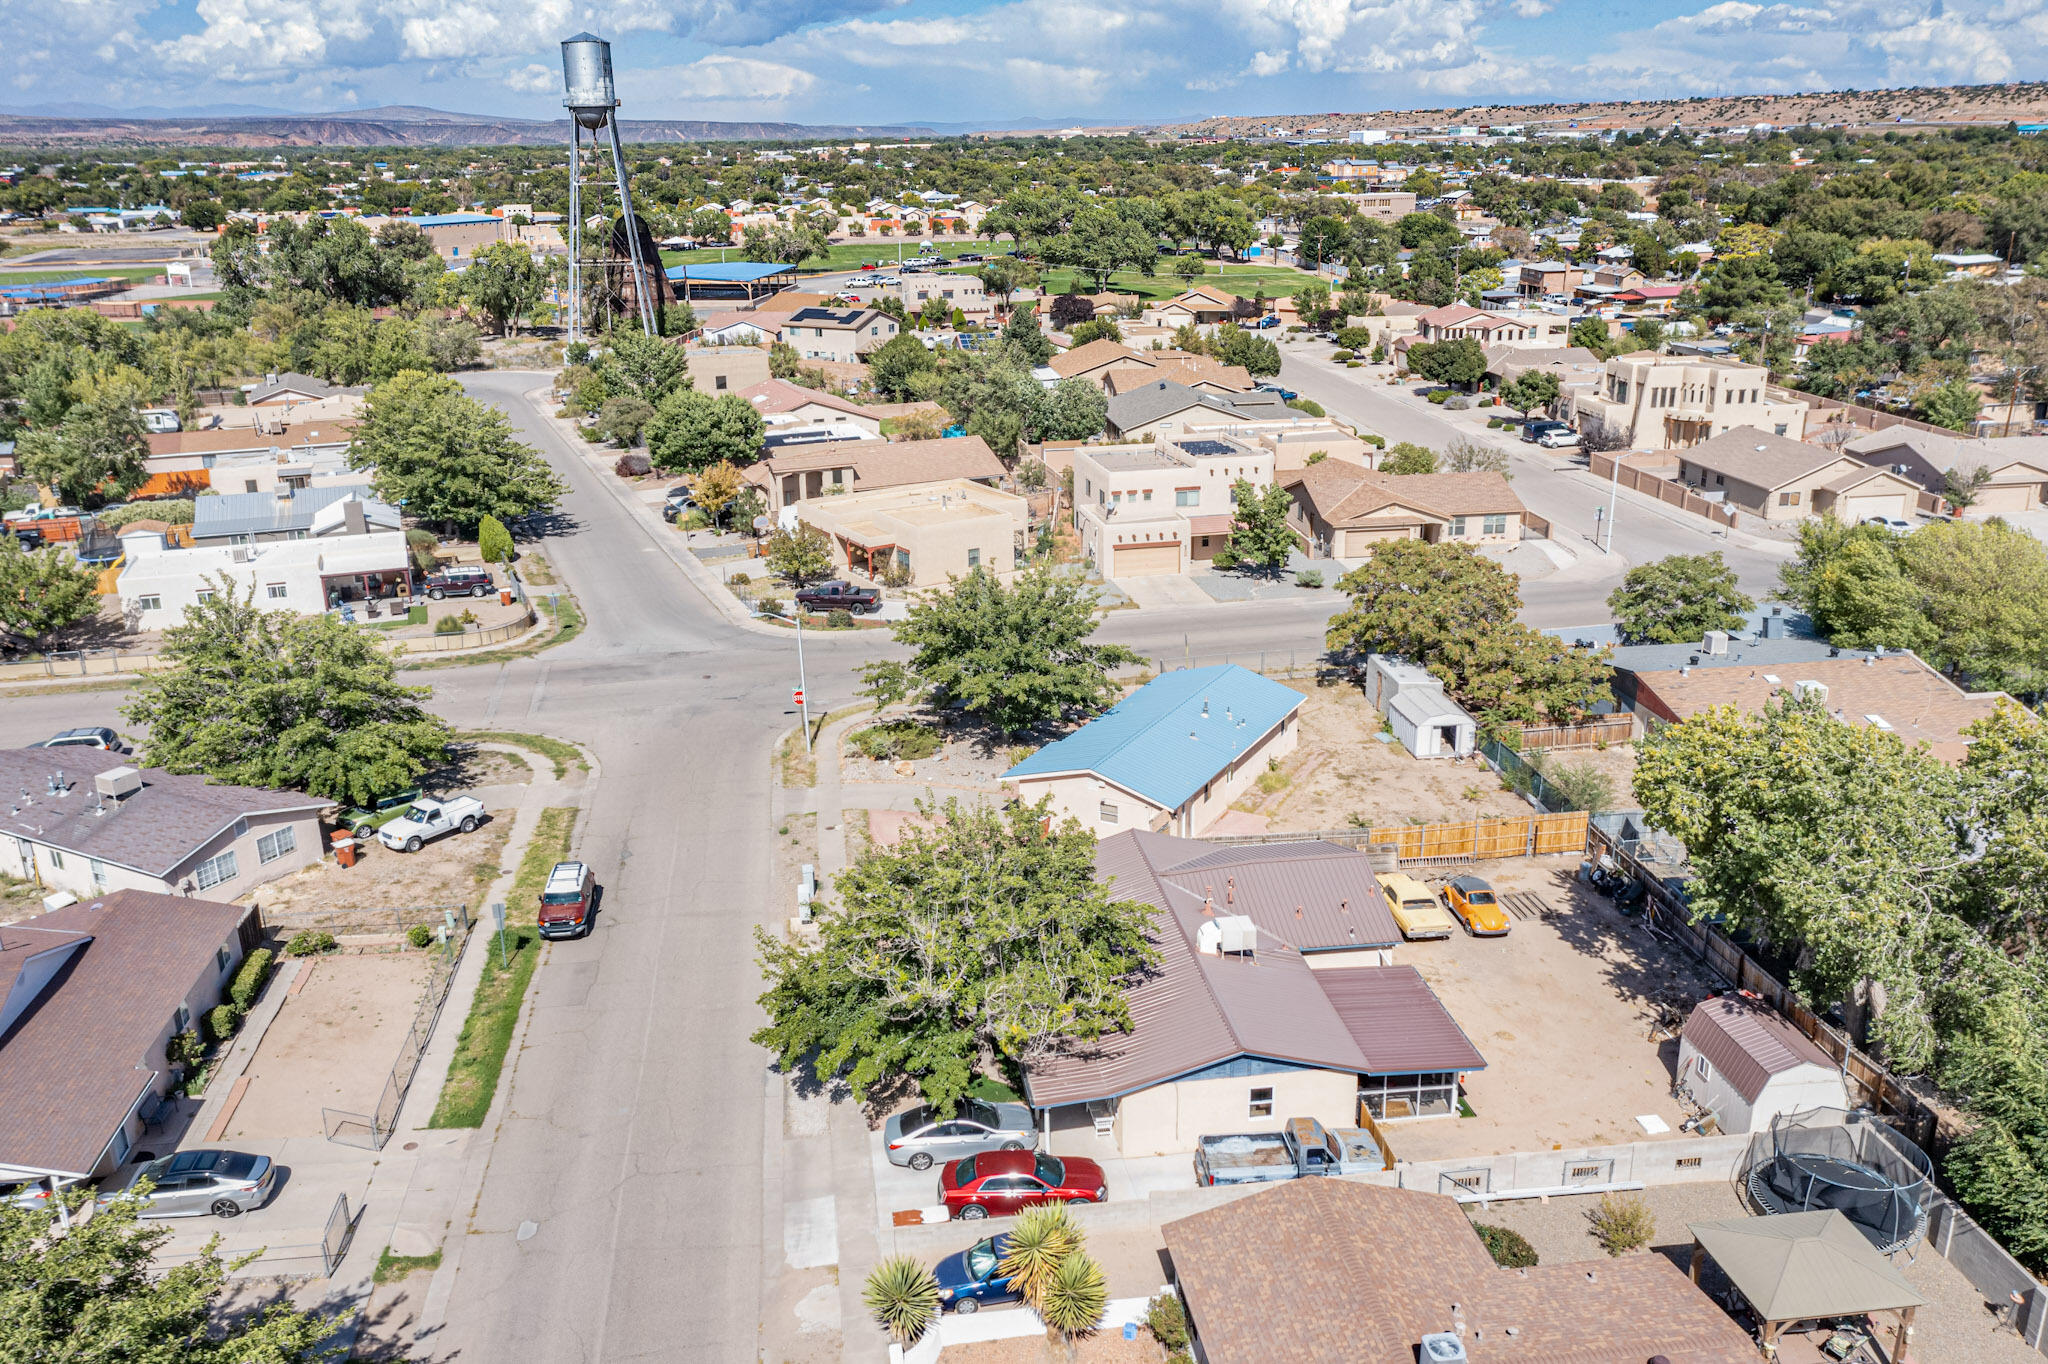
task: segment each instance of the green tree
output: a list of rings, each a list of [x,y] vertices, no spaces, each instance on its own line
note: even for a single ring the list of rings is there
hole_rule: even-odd
[[[1052,342],[1039,327],[1033,308],[1028,304],[1015,309],[1002,330],[1001,339],[1004,348],[1019,355],[1031,366],[1045,365],[1054,352]]]
[[[1537,408],[1548,408],[1557,401],[1560,393],[1559,381],[1556,375],[1547,371],[1528,369],[1501,389],[1500,396],[1503,402],[1526,418],[1529,412]]]
[[[1040,254],[1051,264],[1071,267],[1090,278],[1096,292],[1106,291],[1110,277],[1121,268],[1138,268],[1149,271],[1158,249],[1157,234],[1106,206],[1089,204],[1074,212],[1067,231],[1044,240]]]
[[[687,367],[687,353],[682,346],[672,341],[627,329],[619,329],[612,334],[609,350],[602,359],[599,372],[608,396],[632,396],[658,407],[669,395],[692,389],[693,383]]]
[[[494,516],[486,515],[480,519],[478,530],[478,545],[480,555],[485,562],[510,564],[517,553],[511,534],[500,520]]]
[[[1078,1251],[1061,1258],[1036,1307],[1048,1331],[1066,1341],[1070,1361],[1074,1356],[1074,1341],[1095,1329],[1102,1319],[1108,1300],[1106,1279],[1097,1263],[1087,1254]]]
[[[30,552],[12,534],[0,535],[0,625],[10,634],[37,645],[60,630],[96,615],[99,605],[96,568],[78,563],[55,544]]]
[[[313,1364],[335,1358],[331,1339],[344,1319],[323,1317],[280,1301],[259,1312],[229,1311],[229,1276],[257,1259],[258,1252],[230,1259],[219,1254],[219,1237],[209,1239],[192,1259],[159,1264],[155,1256],[174,1233],[160,1222],[141,1222],[139,1200],[129,1196],[102,1205],[89,1219],[80,1217],[90,1193],[65,1194],[72,1223],[61,1230],[58,1209],[0,1208],[0,1358],[49,1364],[84,1364],[104,1360],[177,1361],[181,1364]]]
[[[1121,343],[1123,339],[1123,333],[1114,318],[1092,318],[1077,325],[1068,333],[1072,346],[1079,347],[1097,339]]]
[[[1238,479],[1232,486],[1234,520],[1229,544],[1241,565],[1269,574],[1284,567],[1298,542],[1287,520],[1293,504],[1288,490],[1276,483],[1261,490],[1248,480]]]
[[[810,580],[824,577],[833,568],[832,539],[824,532],[806,522],[799,521],[792,527],[780,527],[771,533],[766,545],[764,557],[772,571],[799,586]]]
[[[122,714],[148,733],[146,753],[150,766],[242,785],[300,790],[358,805],[416,784],[419,775],[443,761],[448,726],[424,707],[431,690],[397,683],[395,662],[366,635],[330,614],[311,616],[265,612],[255,606],[253,584],[244,591],[223,575],[209,597],[187,607],[183,623],[166,631],[161,651],[170,666],[139,679]]]
[[[504,412],[471,399],[453,379],[409,370],[371,389],[348,451],[350,467],[373,469],[377,494],[421,521],[444,524],[463,532],[473,531],[486,514],[506,521],[549,509],[567,490],[535,449],[516,440]]]
[[[1089,643],[1097,625],[1094,594],[1080,580],[1033,568],[1006,585],[984,568],[952,580],[949,589],[914,602],[906,619],[892,624],[894,638],[914,651],[909,662],[882,661],[863,666],[864,693],[884,705],[915,697],[937,704],[955,705],[1007,735],[1075,714],[1091,713],[1112,704],[1121,690],[1109,675],[1111,668],[1141,660],[1123,645]]]
[[[1046,440],[1079,440],[1100,434],[1106,426],[1107,397],[1103,390],[1077,374],[1063,379],[1054,387],[1045,403],[1041,437]]]
[[[513,242],[496,242],[478,249],[460,276],[462,296],[482,312],[495,332],[516,336],[521,322],[541,305],[548,286],[547,271],[525,244]]]
[[[1321,269],[1325,263],[1342,257],[1350,244],[1350,232],[1344,220],[1333,215],[1318,215],[1310,218],[1301,225],[1298,244],[1298,255],[1312,269]]]
[[[937,372],[940,361],[912,334],[900,333],[869,354],[867,360],[869,381],[877,391],[893,400],[905,400],[911,396],[914,376]]]
[[[1996,688],[2026,696],[2048,690],[2048,547],[2030,535],[1998,522],[1937,521],[1895,541],[1900,570],[1919,592],[1921,609],[1934,635],[1923,651],[1934,665],[1978,688]]]
[[[56,429],[24,430],[17,439],[20,470],[32,480],[54,490],[64,501],[88,508],[127,496],[147,480],[146,460],[149,450],[145,429],[132,399],[114,389],[104,388],[86,400],[72,405]]]
[[[952,1112],[988,1055],[1027,1063],[1064,1044],[1088,1041],[1129,1026],[1127,981],[1157,956],[1146,940],[1151,910],[1139,902],[1115,899],[1095,874],[1095,839],[1072,818],[1054,821],[1048,803],[968,806],[950,798],[943,806],[921,804],[930,826],[912,828],[895,848],[871,843],[833,884],[837,903],[821,916],[816,947],[756,933],[767,990],[759,1000],[771,1021],[752,1038],[790,1067],[806,1060],[819,1081],[842,1077],[858,1101],[878,1085],[909,1076],[936,1111]]]
[[[1214,344],[1214,355],[1224,365],[1240,365],[1256,378],[1267,378],[1280,373],[1281,358],[1277,345],[1268,339],[1231,323],[1218,328]]]
[[[1753,599],[1739,590],[1736,577],[1718,550],[1704,555],[1675,555],[1631,568],[1623,582],[1608,598],[1608,606],[1626,643],[1676,643],[1701,641],[1706,631],[1741,629],[1744,613],[1754,606]]]
[[[1194,281],[1206,274],[1207,266],[1198,255],[1189,254],[1178,257],[1172,268],[1172,273],[1181,280],[1184,286],[1192,286]]]
[[[1493,720],[1575,722],[1585,715],[1609,679],[1605,653],[1576,649],[1519,623],[1518,579],[1468,546],[1414,540],[1381,544],[1366,563],[1346,574],[1336,586],[1351,596],[1350,604],[1329,620],[1325,639],[1329,649],[1398,656],[1428,669],[1455,699]]]
[[[686,388],[672,393],[659,404],[643,431],[650,461],[662,471],[701,471],[721,462],[746,465],[760,457],[766,428],[760,413],[747,399],[734,392],[713,396]]]
[[[629,448],[638,444],[649,422],[653,419],[656,409],[638,396],[624,395],[606,399],[599,412],[595,430],[619,446]]]
[[[1955,378],[1925,393],[1916,404],[1922,420],[1950,429],[1967,432],[1973,430],[1979,414],[1981,402],[1978,392],[1966,379]]]
[[[1409,347],[1407,363],[1410,369],[1435,382],[1469,388],[1483,378],[1486,372],[1486,361],[1483,349],[1476,338],[1461,337],[1439,342],[1424,342]]]
[[[1429,474],[1437,471],[1437,458],[1435,453],[1427,448],[1404,440],[1391,446],[1380,459],[1378,471],[1389,474],[1400,475]]]

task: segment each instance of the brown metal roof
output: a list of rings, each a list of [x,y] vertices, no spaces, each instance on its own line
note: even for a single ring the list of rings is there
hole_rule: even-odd
[[[1312,841],[1303,843],[1222,848],[1160,870],[1163,879],[1197,894],[1213,893],[1217,914],[1242,914],[1252,918],[1263,933],[1273,935],[1303,953],[1338,949],[1394,946],[1403,939],[1380,890],[1368,855],[1335,843]]]
[[[1838,1064],[1780,1014],[1760,1003],[1732,993],[1702,1001],[1689,1015],[1682,1034],[1746,1099],[1754,1103],[1771,1077],[1805,1064],[1816,1064],[1834,1071]]]
[[[1414,1364],[1422,1335],[1462,1328],[1465,1347],[1473,1364],[1633,1364],[1661,1354],[1673,1364],[1746,1364],[1756,1356],[1748,1335],[1664,1257],[1651,1255],[1513,1270],[1495,1267],[1456,1200],[1430,1192],[1330,1178],[1291,1181],[1163,1226],[1161,1231],[1208,1364]]]
[[[203,900],[126,890],[7,926],[0,935],[9,946],[40,937],[59,947],[90,935],[0,1038],[0,1163],[78,1177],[91,1173],[114,1132],[165,1063],[157,1040],[196,984],[218,976],[213,954],[236,940],[241,920],[255,910]]]
[[[1367,1059],[1366,1074],[1389,1075],[1442,1071],[1472,1071],[1485,1068],[1484,1058],[1413,966],[1393,965],[1318,970],[1317,981],[1356,1041]]]

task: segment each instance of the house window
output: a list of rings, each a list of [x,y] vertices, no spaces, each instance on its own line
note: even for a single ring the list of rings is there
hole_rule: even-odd
[[[1142,494],[1142,500],[1145,502],[1151,502],[1153,494],[1151,489],[1145,489]]]
[[[232,960],[232,955],[227,947],[224,945],[217,948],[216,955],[217,970],[226,972]]]
[[[1781,506],[1799,506],[1801,499],[1801,493],[1797,491],[1780,492],[1778,503]]]
[[[294,829],[285,827],[258,838],[259,862],[266,864],[295,851],[296,843]]]
[[[268,583],[266,587],[266,596],[271,599],[285,599],[289,593],[286,583]]]
[[[1108,824],[1118,824],[1118,806],[1108,802],[1101,802],[1099,809],[1100,822]]]
[[[1175,489],[1175,506],[1180,507],[1190,507],[1199,505],[1200,493],[1198,488]]]
[[[1498,536],[1507,534],[1507,516],[1504,514],[1486,515],[1483,525],[1483,534],[1487,536]]]
[[[1249,1092],[1248,1116],[1252,1118],[1269,1118],[1273,1116],[1274,1106],[1274,1089],[1269,1087],[1252,1087]]]
[[[238,818],[233,827],[233,836],[236,838],[243,836],[247,833],[249,827],[247,817]]]
[[[843,484],[845,471],[841,469],[833,469],[831,472],[831,482],[835,485],[839,485]]]
[[[205,589],[195,592],[195,600],[199,603],[206,603],[212,601],[215,595],[214,591],[209,589]]]
[[[161,610],[161,599],[159,595],[151,594],[138,597],[136,601],[137,609],[144,612]]]
[[[980,551],[978,547],[970,547],[967,552],[967,563],[970,568],[978,567],[980,563]]]
[[[63,853],[52,847],[49,851],[50,862],[54,870],[60,870],[64,868]]]
[[[190,1029],[192,1016],[188,1006],[181,1003],[175,1011],[173,1021],[173,1028],[175,1032],[182,1033]]]
[[[723,391],[727,389],[728,385],[728,376],[721,374],[714,377],[714,388],[718,391]]]
[[[125,1117],[114,1135],[112,1147],[116,1166],[125,1163],[131,1148],[131,1141],[127,1128],[127,1120]]]
[[[1463,537],[1466,532],[1466,518],[1462,516],[1456,516],[1451,519],[1447,535],[1453,538]]]
[[[1788,423],[1779,423],[1775,425],[1774,432],[1776,435],[1783,436],[1787,435]]]
[[[90,859],[90,875],[92,888],[95,894],[103,893],[107,887],[108,881],[104,862],[98,859]]]
[[[253,479],[244,479],[245,493],[255,493],[259,491],[257,481]]]
[[[195,879],[197,887],[202,890],[233,880],[239,875],[234,850],[229,850],[198,864]]]
[[[1702,1079],[1710,1078],[1710,1072],[1707,1060],[1704,1056],[1696,1056],[1696,1072]]]

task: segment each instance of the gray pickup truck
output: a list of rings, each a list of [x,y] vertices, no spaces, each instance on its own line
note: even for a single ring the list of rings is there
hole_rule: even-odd
[[[1387,1167],[1371,1131],[1354,1128],[1327,1129],[1314,1118],[1294,1118],[1280,1132],[1201,1136],[1194,1160],[1197,1183],[1202,1186],[1284,1181],[1301,1177],[1366,1173]]]

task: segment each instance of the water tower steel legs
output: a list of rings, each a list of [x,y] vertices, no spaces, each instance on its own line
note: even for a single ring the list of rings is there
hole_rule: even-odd
[[[654,279],[642,255],[639,227],[630,196],[628,171],[625,165],[617,118],[613,117],[605,123],[610,136],[616,185],[623,213],[635,287],[634,292],[644,331],[650,337],[660,335],[660,329],[654,309]]]

